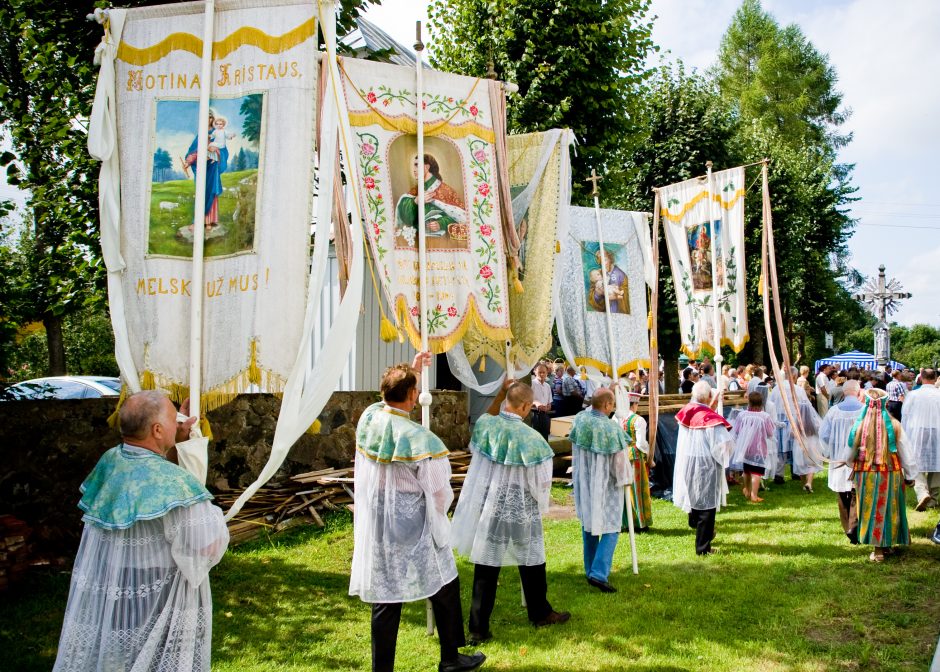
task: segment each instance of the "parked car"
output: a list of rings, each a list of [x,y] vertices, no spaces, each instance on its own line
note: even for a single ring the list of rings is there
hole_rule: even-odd
[[[58,376],[33,379],[14,384],[0,390],[0,400],[70,399],[77,399],[119,396],[121,388],[121,380],[116,377],[92,376]]]

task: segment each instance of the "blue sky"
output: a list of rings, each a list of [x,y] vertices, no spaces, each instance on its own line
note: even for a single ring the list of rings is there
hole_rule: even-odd
[[[940,31],[940,3],[935,0],[904,0],[894,3],[872,0],[763,0],[763,5],[782,25],[797,23],[819,51],[826,53],[837,72],[844,105],[852,114],[842,130],[854,133],[854,140],[840,152],[840,161],[855,164],[853,183],[860,199],[850,210],[860,222],[849,244],[852,265],[867,276],[877,276],[879,263],[913,295],[892,318],[901,324],[927,323],[940,326],[940,282],[936,282],[934,268],[940,258],[940,195],[936,187],[940,173],[936,166],[940,148],[935,118],[940,111],[940,89],[935,82],[940,66],[940,51],[935,44]],[[653,0],[652,11],[656,16],[654,39],[664,51],[660,57],[670,61],[680,58],[690,67],[704,70],[714,63],[720,40],[741,0]],[[371,8],[367,16],[405,46],[414,42],[414,21],[426,19],[426,3],[419,0],[385,0],[383,5]]]

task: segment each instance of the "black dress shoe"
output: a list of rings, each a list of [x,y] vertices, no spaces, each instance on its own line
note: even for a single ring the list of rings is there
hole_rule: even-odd
[[[491,632],[487,631],[486,633],[477,633],[469,632],[468,643],[471,646],[477,646],[481,644],[491,640],[493,636]]]
[[[616,593],[617,589],[609,583],[601,580],[595,579],[589,577],[587,580],[589,584],[599,589],[603,592],[608,593]]]
[[[546,617],[539,621],[533,623],[535,627],[542,627],[566,623],[570,618],[570,612],[561,612],[551,611]]]
[[[469,672],[477,669],[485,662],[486,656],[482,653],[478,652],[471,655],[458,654],[456,659],[448,661],[441,661],[438,666],[439,672]]]

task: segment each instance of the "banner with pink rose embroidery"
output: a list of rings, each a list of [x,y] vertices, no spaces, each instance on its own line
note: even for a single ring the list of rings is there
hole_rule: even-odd
[[[417,157],[415,71],[407,67],[348,58],[341,60],[345,100],[355,143],[350,163],[358,168],[369,243],[387,300],[402,328],[416,348],[420,345],[417,179],[423,179],[425,190],[425,226],[427,249],[427,317],[431,352],[443,353],[459,342],[470,326],[491,339],[511,338],[507,296],[507,275],[496,183],[495,139],[486,80],[428,70],[423,74],[424,158]]]

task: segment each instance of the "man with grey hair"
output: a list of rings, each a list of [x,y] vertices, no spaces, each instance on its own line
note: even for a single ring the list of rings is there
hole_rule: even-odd
[[[844,532],[852,544],[858,544],[858,520],[852,462],[852,449],[848,442],[849,434],[863,407],[860,397],[861,390],[858,380],[847,380],[843,385],[844,400],[830,408],[820,427],[819,435],[823,445],[823,453],[830,461],[828,476],[829,489],[838,494],[840,519]]]
[[[186,440],[195,418],[178,423],[176,410],[165,394],[147,390],[128,397],[119,412],[122,443],[106,452],[81,487],[84,530],[72,574],[72,580],[55,666],[55,672],[95,670],[210,670],[212,603],[207,573],[219,562],[230,540],[221,510],[210,503],[212,496],[195,476],[169,460],[177,443]]]
[[[700,556],[712,554],[711,542],[714,537],[715,514],[725,502],[728,490],[725,475],[733,448],[733,440],[729,431],[731,425],[710,407],[712,388],[706,381],[699,381],[692,388],[692,400],[677,413],[676,418],[679,426],[674,476],[673,503],[687,513],[689,527],[696,530],[695,552]]]

